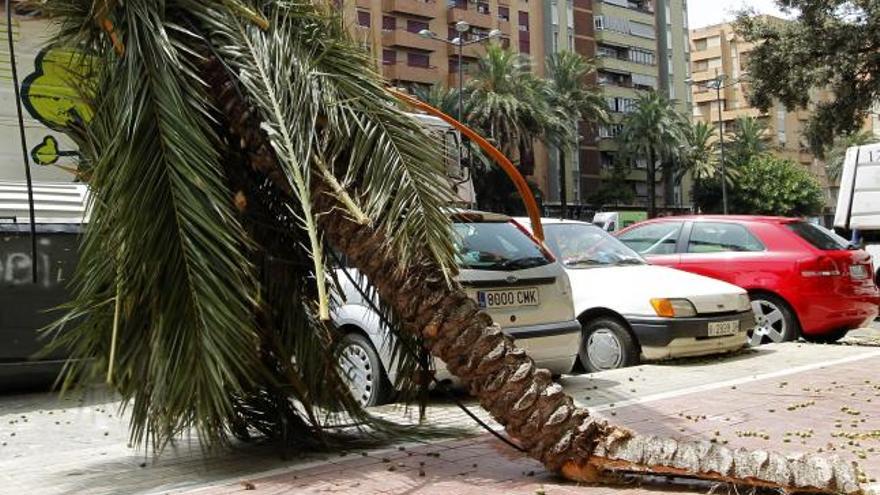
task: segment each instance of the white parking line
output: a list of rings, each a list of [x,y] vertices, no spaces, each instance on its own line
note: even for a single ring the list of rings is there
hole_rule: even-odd
[[[846,357],[833,360],[809,364],[772,372],[755,374],[749,377],[738,378],[675,390],[646,396],[638,398],[626,399],[586,408],[591,412],[597,412],[625,407],[638,404],[642,404],[677,397],[694,393],[704,392],[726,387],[736,386],[757,381],[781,377],[837,365],[846,364],[876,357],[880,357],[880,348],[859,355]]]

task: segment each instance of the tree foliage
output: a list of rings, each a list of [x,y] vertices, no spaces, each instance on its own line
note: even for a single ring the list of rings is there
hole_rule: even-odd
[[[847,150],[851,147],[872,144],[878,142],[878,138],[871,132],[865,131],[861,131],[848,135],[836,137],[831,147],[826,156],[826,163],[825,167],[828,178],[831,182],[836,182],[840,180]]]
[[[635,110],[625,116],[622,122],[623,129],[617,138],[621,157],[632,164],[642,160],[646,162],[646,179],[648,186],[648,208],[650,217],[656,216],[656,202],[655,191],[657,163],[670,167],[679,160],[680,146],[685,140],[686,118],[678,112],[670,101],[658,93],[650,92],[642,95],[637,100]]]
[[[338,334],[324,318],[327,300],[338,300],[325,256],[323,234],[316,220],[314,184],[327,184],[340,205],[336,213],[396,234],[383,242],[404,263],[429,259],[448,276],[454,271],[449,220],[442,208],[449,198],[438,144],[389,97],[367,54],[350,40],[341,18],[322,4],[244,0],[218,2],[129,0],[94,9],[91,0],[58,0],[44,5],[61,27],[56,44],[76,47],[99,61],[94,90],[87,98],[93,116],[89,122],[73,122],[67,131],[80,147],[93,199],[68,317],[58,325],[65,329],[55,344],[69,348],[68,385],[104,376],[132,412],[131,440],[162,448],[177,435],[193,428],[206,447],[258,434],[290,445],[324,441],[338,411],[356,420],[367,418],[339,375],[336,350]],[[412,388],[414,375],[402,373],[401,385]],[[114,43],[108,42],[106,19],[112,19]],[[402,344],[414,339],[394,328]]]
[[[737,214],[774,215],[789,216],[810,216],[820,213],[824,204],[823,190],[817,179],[811,175],[807,169],[793,161],[768,154],[763,154],[754,157],[740,168],[738,178],[728,190],[730,213]],[[720,179],[701,182],[695,189],[694,196],[704,213],[720,213],[722,209]]]
[[[821,154],[833,141],[836,136],[852,134],[858,130],[874,104],[880,97],[880,57],[876,56],[880,48],[880,3],[876,0],[775,0],[778,5],[797,14],[796,22],[782,23],[744,13],[737,20],[737,30],[747,41],[756,43],[747,66],[751,88],[749,98],[753,105],[764,111],[769,110],[777,100],[790,109],[816,106],[805,132],[811,148]],[[815,95],[826,90],[831,92],[828,99],[814,99]]]
[[[735,173],[745,164],[755,157],[765,153],[769,150],[768,143],[770,138],[766,124],[762,121],[753,117],[739,117],[735,122],[732,131],[725,136],[725,163],[728,171]]]

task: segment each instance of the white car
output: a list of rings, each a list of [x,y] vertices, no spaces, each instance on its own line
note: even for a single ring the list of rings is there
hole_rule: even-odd
[[[548,247],[566,269],[572,285],[575,311],[582,326],[582,338],[579,350],[580,362],[589,371],[607,370],[638,364],[641,359],[652,360],[734,351],[746,345],[746,334],[754,325],[754,317],[747,292],[741,288],[718,280],[673,269],[647,264],[637,253],[597,226],[584,222],[546,218],[542,220]],[[516,219],[526,227],[531,223],[526,219]]]
[[[550,253],[509,217],[499,214],[470,211],[457,211],[452,214],[457,262],[460,270],[457,279],[466,291],[520,347],[524,348],[539,366],[557,375],[570,372],[576,360],[581,330],[573,309],[570,284],[565,270]],[[337,273],[345,300],[333,312],[334,324],[345,333],[339,363],[355,397],[365,405],[376,405],[391,399],[397,371],[394,358],[394,342],[390,332],[358,289],[344,273]],[[435,361],[438,380],[452,379],[442,362]],[[364,286],[364,294],[371,294],[369,288]]]

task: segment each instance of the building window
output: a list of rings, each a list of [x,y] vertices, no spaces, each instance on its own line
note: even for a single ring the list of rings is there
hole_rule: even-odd
[[[387,49],[383,49],[383,65],[392,65],[396,64],[397,55],[395,50]]]
[[[460,9],[467,9],[467,0],[451,0],[450,4],[451,3],[452,7]]]
[[[655,53],[651,51],[641,49],[633,48],[629,48],[629,60],[635,63],[646,65],[655,65]]]
[[[498,9],[498,19],[503,20],[501,21],[509,22],[510,20],[510,11],[508,6],[499,6]]]
[[[414,67],[428,68],[430,65],[430,58],[428,54],[422,53],[413,52],[409,52],[407,55],[407,65]]]
[[[429,30],[429,23],[422,21],[411,20],[407,20],[407,31],[414,33],[418,33],[423,30]]]
[[[385,15],[387,16],[383,16],[382,23],[382,29],[388,31],[396,29],[396,18],[393,16],[389,16]]]
[[[518,16],[518,23],[520,31],[529,31],[529,13],[524,11],[519,11]]]
[[[480,14],[489,15],[491,14],[489,4],[484,2],[478,2],[476,8],[477,6],[477,10]]]
[[[649,39],[655,39],[656,35],[654,26],[649,24],[639,23],[641,22],[629,21],[629,28],[631,35]]]
[[[357,10],[357,22],[359,26],[366,27],[371,27],[371,16],[369,11]]]
[[[604,17],[600,15],[594,17],[594,24],[595,30],[600,31],[605,29]]]

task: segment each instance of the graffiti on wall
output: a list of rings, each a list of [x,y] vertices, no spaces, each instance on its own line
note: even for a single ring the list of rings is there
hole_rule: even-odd
[[[76,255],[75,247],[68,242],[53,242],[52,238],[43,237],[38,239],[38,247],[36,260],[38,273],[38,284],[46,288],[64,285],[73,268],[72,263]],[[32,283],[32,259],[29,243],[26,237],[0,237],[0,285],[28,285]]]

